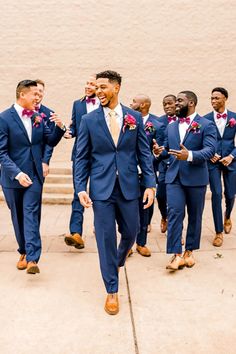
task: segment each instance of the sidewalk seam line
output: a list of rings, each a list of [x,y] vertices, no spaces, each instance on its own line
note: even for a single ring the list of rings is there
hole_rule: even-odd
[[[125,275],[127,288],[129,304],[130,313],[132,328],[134,343],[135,350],[135,354],[139,354],[138,342],[137,337],[135,325],[133,310],[131,298],[131,294],[129,284],[127,272],[127,269],[125,265],[124,267]]]

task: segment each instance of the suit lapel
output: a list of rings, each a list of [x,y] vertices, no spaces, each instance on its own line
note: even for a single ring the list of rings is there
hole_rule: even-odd
[[[171,126],[169,127],[173,126],[174,134],[176,141],[177,139],[178,146],[180,143],[180,138],[179,129],[179,125],[178,121],[174,122],[170,125]],[[168,128],[170,129],[172,129],[170,128]]]
[[[11,113],[14,119],[17,123],[18,125],[25,135],[28,141],[30,142],[27,132],[23,123],[21,119],[15,109],[14,106],[12,106],[11,111]]]
[[[200,120],[200,115],[199,117],[198,113],[192,121],[190,125],[189,126],[189,127],[186,132],[182,143],[184,145],[185,142],[190,132],[189,129],[190,128],[193,121],[197,122],[198,124]]]

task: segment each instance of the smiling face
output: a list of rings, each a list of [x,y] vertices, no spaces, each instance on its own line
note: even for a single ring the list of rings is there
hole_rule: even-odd
[[[224,112],[227,98],[220,92],[216,91],[214,91],[211,95],[211,103],[214,110],[221,113]]]
[[[191,102],[187,97],[185,94],[181,93],[179,94],[178,94],[175,105],[176,107],[176,115],[179,117],[187,117],[189,114],[189,107]]]
[[[34,110],[36,105],[37,105],[39,98],[39,94],[38,87],[36,86],[31,86],[27,88],[25,88],[19,93],[19,97],[17,101],[22,107],[30,110]]]
[[[96,93],[96,78],[94,76],[90,76],[86,83],[85,88],[85,95],[90,98],[95,97]]]
[[[112,109],[114,109],[118,103],[118,94],[120,89],[120,85],[115,81],[111,81],[110,82],[108,78],[98,78],[96,84],[96,94],[99,99],[102,106],[104,107],[108,107]]]
[[[163,99],[163,107],[165,114],[167,114],[169,116],[173,116],[175,115],[176,107],[176,101],[173,96],[168,96]]]

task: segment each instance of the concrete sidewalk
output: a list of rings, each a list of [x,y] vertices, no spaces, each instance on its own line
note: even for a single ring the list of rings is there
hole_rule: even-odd
[[[39,264],[41,273],[34,276],[28,275],[23,271],[18,271],[15,266],[18,256],[9,211],[4,203],[0,203],[0,315],[1,321],[0,354],[55,354],[134,354],[171,354],[187,352],[191,354],[208,353],[223,353],[232,354],[236,352],[236,217],[235,210],[232,216],[234,223],[233,233],[225,235],[223,248],[214,248],[211,243],[214,233],[210,204],[210,200],[206,200],[204,215],[201,250],[195,253],[197,264],[191,269],[184,269],[173,274],[166,272],[165,267],[169,257],[165,253],[166,236],[160,233],[159,228],[160,217],[156,207],[153,220],[153,227],[149,237],[149,244],[153,255],[149,258],[142,257],[135,252],[127,261],[125,269],[120,270],[120,313],[116,316],[108,316],[103,309],[106,294],[100,274],[95,238],[92,231],[93,219],[92,210],[86,210],[84,233],[86,246],[84,250],[79,251],[64,245],[64,233],[68,231],[68,224],[71,210],[69,205],[52,206],[43,204],[41,233],[43,242],[43,253]]]

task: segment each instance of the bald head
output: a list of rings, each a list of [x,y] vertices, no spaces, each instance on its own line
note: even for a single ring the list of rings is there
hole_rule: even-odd
[[[140,112],[141,112],[142,116],[144,116],[148,114],[150,109],[151,104],[151,100],[150,97],[144,94],[139,94],[134,97],[132,102],[130,105],[131,108]]]

